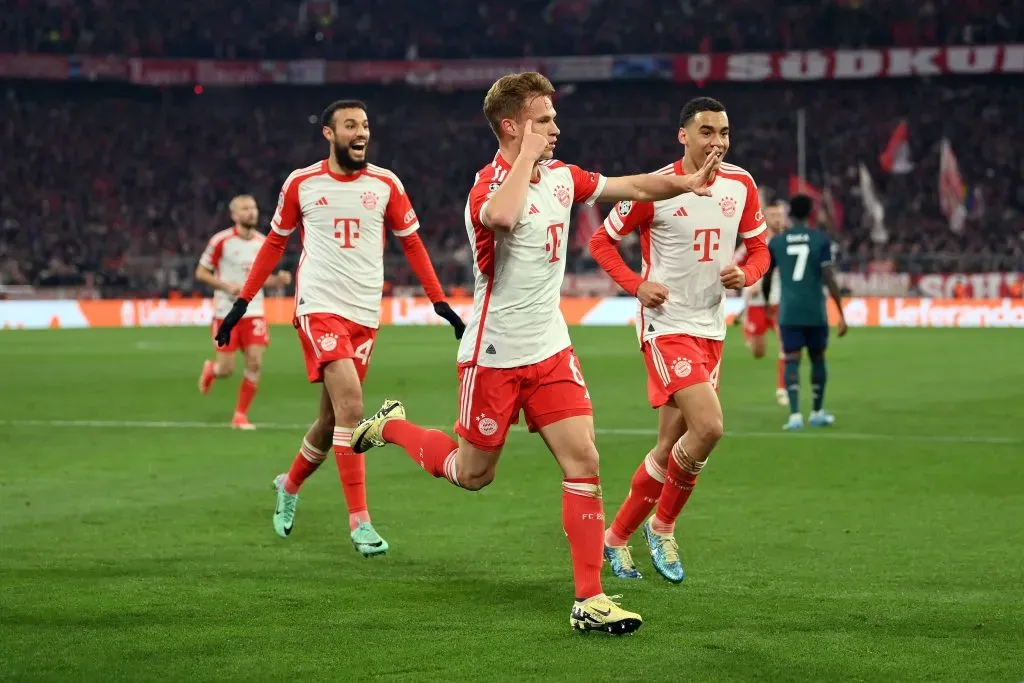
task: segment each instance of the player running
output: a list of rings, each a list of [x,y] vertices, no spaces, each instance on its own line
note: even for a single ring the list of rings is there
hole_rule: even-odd
[[[787,430],[802,429],[805,423],[799,408],[800,362],[803,348],[807,348],[810,360],[813,403],[808,421],[811,426],[832,426],[835,421],[834,416],[824,410],[824,397],[827,374],[825,354],[830,333],[823,286],[827,288],[839,314],[837,334],[840,338],[848,332],[842,306],[840,289],[835,277],[830,238],[822,231],[808,226],[813,203],[807,195],[795,195],[790,200],[791,227],[773,238],[768,244],[773,260],[765,279],[766,296],[771,296],[771,276],[777,266],[780,276],[779,334],[785,361],[785,375],[790,415],[783,428]]]
[[[763,358],[766,354],[765,335],[768,329],[777,330],[777,320],[779,293],[778,272],[771,288],[773,294],[771,300],[766,301],[762,288],[763,280],[743,289],[745,305],[743,316],[743,328],[746,345],[755,359]],[[768,240],[785,229],[787,220],[785,203],[779,200],[768,205],[764,209]],[[784,380],[784,362],[780,351],[777,366],[776,400],[779,405],[788,406],[788,397]],[[748,255],[745,246],[741,244],[736,249],[736,263],[741,266],[745,265]]]
[[[420,223],[401,182],[393,172],[366,162],[370,131],[365,103],[341,100],[330,104],[321,115],[322,134],[331,146],[328,158],[291,173],[284,183],[270,233],[260,251],[237,300],[216,335],[218,344],[227,345],[233,327],[242,319],[258,291],[282,257],[290,235],[299,228],[302,251],[296,276],[295,323],[303,350],[309,382],[322,383],[319,418],[310,427],[288,473],[279,475],[273,482],[278,496],[272,523],[278,536],[287,537],[293,528],[299,489],[333,448],[348,508],[352,543],[366,557],[387,553],[388,545],[372,526],[366,499],[364,456],[351,449],[352,430],[363,416],[362,385],[368,369],[379,322],[383,285],[383,250],[386,226],[399,239],[403,250],[438,315],[446,318],[460,337],[465,325],[444,300],[444,294],[425,248],[417,233]]]
[[[549,80],[537,72],[505,75],[492,85],[484,100],[484,113],[500,145],[492,161],[477,173],[465,210],[466,227],[474,255],[474,310],[458,353],[460,384],[457,442],[441,431],[425,429],[405,420],[404,406],[388,400],[377,414],[359,424],[352,438],[356,452],[390,443],[401,446],[427,472],[468,490],[479,490],[492,482],[508,430],[524,411],[529,431],[539,432],[563,472],[562,521],[572,557],[576,599],[569,618],[573,629],[621,634],[635,631],[643,622],[639,615],[625,610],[604,594],[601,583],[603,508],[590,397],[559,306],[572,204],[580,202],[669,199],[685,192],[710,193],[704,185],[713,177],[718,158],[711,155],[688,175],[640,175],[610,178],[552,159],[560,132],[552,102],[553,88]]]
[[[710,196],[683,196],[655,202],[619,202],[590,241],[590,250],[596,262],[628,293],[638,298],[637,331],[648,374],[648,397],[659,418],[657,442],[635,472],[629,494],[605,535],[604,555],[619,578],[641,578],[626,543],[641,523],[655,569],[673,584],[682,582],[685,575],[674,534],[675,521],[686,503],[709,456],[723,434],[723,413],[717,395],[723,344],[726,335],[725,306],[726,289],[738,290],[756,283],[770,265],[763,234],[766,228],[755,181],[739,166],[721,162],[709,186]],[[680,114],[678,140],[684,147],[684,156],[656,173],[675,178],[704,166],[709,158],[723,158],[731,145],[729,122],[724,106],[716,100],[702,96],[685,104]],[[623,236],[639,230],[643,264],[642,275],[631,271],[616,247]],[[743,268],[734,263],[734,244],[741,237],[749,255]]]
[[[233,198],[229,205],[233,226],[217,233],[210,239],[195,271],[195,280],[214,289],[215,318],[212,325],[211,336],[215,335],[221,321],[228,313],[264,241],[264,236],[257,231],[258,219],[258,205],[251,195],[240,195]],[[257,391],[264,352],[270,341],[269,332],[263,309],[263,290],[255,292],[251,306],[246,311],[244,317],[232,332],[226,345],[220,347],[214,342],[215,358],[204,362],[198,383],[199,390],[202,395],[208,394],[215,380],[229,377],[234,373],[236,352],[241,350],[245,359],[245,367],[231,424],[234,429],[254,430],[246,415]],[[285,270],[267,279],[265,284],[270,287],[285,286],[291,283],[291,274]]]

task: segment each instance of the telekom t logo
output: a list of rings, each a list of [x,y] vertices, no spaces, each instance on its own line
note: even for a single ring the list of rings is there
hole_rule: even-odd
[[[545,249],[550,255],[549,259],[549,263],[554,263],[560,261],[559,252],[559,248],[561,244],[561,236],[564,229],[564,223],[559,223],[548,226],[547,231],[547,241]]]
[[[335,218],[334,225],[335,230],[334,237],[341,242],[340,247],[344,249],[354,248],[354,240],[359,238],[359,234],[360,222],[358,218]]]
[[[703,252],[697,262],[707,262],[712,261],[711,252],[718,251],[720,246],[719,241],[720,233],[720,229],[714,228],[706,229],[695,229],[695,242],[693,250],[699,252]]]

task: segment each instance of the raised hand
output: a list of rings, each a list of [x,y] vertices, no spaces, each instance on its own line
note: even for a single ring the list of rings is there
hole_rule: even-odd
[[[546,136],[538,133],[533,132],[532,126],[533,124],[532,118],[525,123],[523,138],[521,144],[520,154],[535,162],[541,158],[548,146],[548,140]]]
[[[677,177],[677,181],[684,192],[691,192],[700,196],[710,196],[712,193],[708,184],[713,180],[719,169],[721,156],[717,150],[707,155],[701,168],[695,173]]]

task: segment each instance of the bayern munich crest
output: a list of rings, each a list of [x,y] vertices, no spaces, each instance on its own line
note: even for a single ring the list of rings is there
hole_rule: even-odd
[[[338,339],[337,335],[332,333],[326,333],[318,339],[318,343],[325,352],[333,351],[337,347]]]
[[[736,211],[737,205],[735,200],[731,197],[725,197],[718,203],[725,217],[730,218],[734,216]]]
[[[677,358],[673,364],[673,372],[680,378],[684,378],[690,375],[692,371],[692,363],[690,359],[686,358]]]
[[[378,203],[378,198],[376,194],[372,192],[365,192],[361,197],[362,204],[366,210],[373,210],[377,207]]]
[[[568,188],[563,185],[557,185],[554,190],[554,196],[562,206],[568,208],[572,203],[572,196]]]
[[[477,430],[484,436],[492,436],[497,432],[498,426],[497,422],[493,419],[482,415],[477,418]]]

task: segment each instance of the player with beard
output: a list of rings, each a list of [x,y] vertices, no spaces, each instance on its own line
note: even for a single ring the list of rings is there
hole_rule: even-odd
[[[296,275],[294,323],[302,345],[309,382],[322,383],[319,417],[307,431],[289,472],[276,477],[277,503],[273,517],[274,532],[285,538],[293,529],[299,488],[324,460],[332,444],[349,512],[351,536],[355,549],[367,557],[386,553],[388,545],[372,526],[366,500],[364,456],[351,450],[352,430],[363,417],[362,386],[369,364],[379,323],[383,286],[383,250],[387,229],[399,239],[405,255],[438,314],[453,326],[460,339],[465,325],[446,302],[428,254],[417,233],[420,223],[398,176],[386,169],[366,162],[370,131],[365,103],[343,99],[330,104],[321,115],[322,134],[330,145],[330,157],[291,173],[283,184],[270,232],[258,254],[242,290],[216,335],[218,345],[229,345],[233,328],[242,321],[250,304],[281,259],[291,233],[299,229],[302,251]]]
[[[265,237],[257,231],[259,213],[255,199],[249,195],[240,195],[233,198],[229,205],[233,226],[217,233],[209,241],[195,272],[195,280],[213,288],[215,313],[212,329],[214,335],[220,323],[230,310],[233,298],[238,295]],[[236,429],[250,430],[255,428],[248,420],[247,413],[257,390],[264,351],[269,344],[269,332],[263,310],[263,292],[259,289],[240,323],[233,331],[227,344],[221,348],[214,344],[215,359],[205,361],[199,380],[199,392],[204,395],[208,394],[215,379],[228,377],[234,373],[236,352],[241,350],[245,359],[245,367],[231,424]],[[288,285],[291,281],[291,274],[285,270],[267,279],[266,285],[271,287]]]

